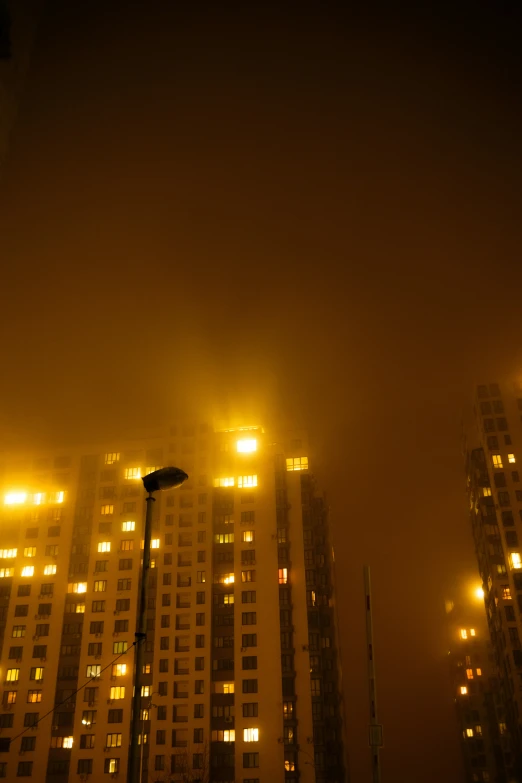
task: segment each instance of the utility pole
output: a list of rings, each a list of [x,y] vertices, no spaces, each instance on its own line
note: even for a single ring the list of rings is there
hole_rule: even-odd
[[[369,731],[369,742],[371,755],[372,777],[372,783],[380,783],[381,779],[381,772],[379,755],[380,749],[383,744],[383,736],[382,725],[378,724],[377,715],[376,682],[374,649],[373,640],[372,608],[370,570],[369,566],[364,566],[363,570],[364,576],[366,624],[367,652],[369,699],[370,716]]]

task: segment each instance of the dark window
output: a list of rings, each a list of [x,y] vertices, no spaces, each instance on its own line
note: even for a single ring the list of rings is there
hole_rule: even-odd
[[[509,527],[514,526],[514,521],[513,514],[511,510],[504,510],[506,511],[502,511],[502,518],[503,526],[505,527]]]
[[[19,761],[17,769],[17,776],[20,777],[28,776],[32,776],[33,761]]]
[[[255,703],[243,703],[242,707],[242,711],[243,717],[258,717],[258,703],[254,702]]]
[[[515,530],[505,530],[506,543],[508,547],[513,548],[518,547],[518,538],[517,534]]]
[[[258,693],[258,679],[247,679],[242,681],[242,693]]]

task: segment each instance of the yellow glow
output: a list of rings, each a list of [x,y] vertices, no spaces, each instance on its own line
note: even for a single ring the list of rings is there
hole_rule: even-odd
[[[24,577],[32,577],[34,574],[34,566],[24,566],[22,569],[21,576]]]
[[[308,470],[308,457],[295,457],[293,458],[286,458],[286,467],[287,471],[293,471]]]
[[[510,589],[507,585],[502,588],[502,598],[505,600],[510,600],[511,598],[511,594]]]
[[[112,668],[112,675],[117,677],[122,676],[124,676],[127,672],[127,664],[114,664]]]
[[[63,491],[58,491],[50,494],[49,501],[51,503],[55,503],[59,504],[64,502],[65,496],[65,492]]]
[[[141,693],[142,697],[148,697],[150,696],[151,686],[149,685],[143,685],[142,688]]]
[[[473,735],[474,733],[472,728],[468,728],[467,730],[466,728],[466,733],[467,737],[473,737]]]
[[[484,591],[482,587],[477,587],[475,591],[475,595],[477,599],[481,600],[484,599]]]
[[[238,488],[253,487],[258,486],[257,475],[251,475],[249,476],[238,476]]]
[[[235,579],[234,578],[234,574],[229,574],[223,579],[223,583],[225,584],[229,584],[234,583]]]
[[[254,541],[255,537],[254,531],[252,530],[246,530],[248,531],[243,531],[242,538],[243,542],[245,542],[250,543]]]
[[[17,557],[17,548],[12,548],[14,549],[8,549],[0,550],[0,558],[7,559],[13,558]]]
[[[259,741],[259,728],[244,728],[243,731],[243,738],[244,742],[255,742]]]
[[[125,699],[125,686],[114,686],[110,688],[110,699],[113,700]],[[150,690],[150,686],[143,686],[142,691],[142,695],[149,695],[149,693],[143,694],[143,688]]]
[[[119,759],[118,759],[112,758],[114,759],[109,759],[109,767],[108,771],[111,775],[118,772],[118,763]]]
[[[76,613],[85,613],[85,603],[77,603],[76,606]]]
[[[235,484],[235,479],[232,477],[227,477],[225,478],[219,478],[214,480],[214,486],[217,487],[233,487]]]
[[[125,532],[130,532],[135,530],[135,522],[133,521],[126,521],[122,522],[122,531]]]
[[[66,736],[68,737],[63,737],[62,746],[64,748],[71,749],[73,746],[74,740],[73,736]]]
[[[465,695],[468,693],[468,689],[467,686],[461,686],[460,689],[460,693],[461,695]]]
[[[33,496],[33,502],[35,505],[39,505],[45,502],[46,498],[46,497],[45,493],[39,492],[41,493],[35,493]]]
[[[107,541],[103,542],[99,542],[98,545],[97,550],[99,553],[103,553],[110,552],[111,550],[111,543],[110,541]]]
[[[12,577],[14,574],[14,570],[13,566],[8,568],[0,568],[0,578],[8,577]]]
[[[510,463],[514,463],[516,462],[515,455],[511,453],[509,454],[508,455],[508,462]]]
[[[257,450],[257,439],[242,439],[237,441],[237,453],[251,453]]]
[[[105,456],[105,464],[107,465],[111,465],[120,460],[120,453],[106,453]]]
[[[482,490],[483,496],[488,497],[488,496],[492,496],[492,492],[491,487],[483,487]]]
[[[522,568],[522,558],[519,552],[512,552],[509,556],[510,565],[513,570],[517,570]]]
[[[288,580],[288,570],[285,566],[285,568],[280,568],[278,571],[278,578],[279,584],[287,584]]]
[[[223,741],[226,742],[234,742],[235,740],[235,730],[224,730],[223,733]]]
[[[12,505],[21,504],[25,502],[27,498],[27,493],[18,491],[16,492],[11,492],[7,493],[4,497],[4,501],[5,505]]]
[[[482,672],[480,668],[477,668],[476,671],[477,676],[482,676]]]
[[[150,466],[145,468],[145,475],[147,475],[151,473],[161,469],[161,466]]]
[[[114,505],[112,504],[104,504],[106,505],[102,505],[100,510],[102,515],[112,515],[114,512]]]
[[[476,634],[475,629],[471,628],[470,631],[470,635],[471,637],[475,637]]]
[[[500,454],[493,454],[492,457],[493,467],[498,469],[502,469],[503,467],[502,458]]]
[[[236,691],[235,690],[234,686],[236,685],[232,682],[228,683],[223,683],[223,693],[226,694],[232,694]]]
[[[79,593],[79,594],[87,592],[87,582],[80,582],[78,583],[68,583],[68,593]]]
[[[462,639],[466,639],[468,638],[467,631],[466,629],[460,629],[460,635]]]
[[[466,669],[466,676],[468,680],[470,680],[474,678],[473,671],[470,667],[469,669]]]
[[[57,570],[57,566],[54,564],[50,565],[46,565],[44,568],[44,575],[52,575],[56,574]]]
[[[36,547],[27,547],[25,548],[24,549],[24,556],[27,557],[35,557],[36,555]]]
[[[126,468],[124,472],[124,478],[127,479],[140,479],[141,477],[141,468],[137,467],[133,468]]]
[[[160,539],[152,539],[151,542],[151,549],[159,549],[160,547]]]

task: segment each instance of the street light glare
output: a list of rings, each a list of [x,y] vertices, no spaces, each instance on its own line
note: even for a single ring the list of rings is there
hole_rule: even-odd
[[[477,599],[482,600],[484,599],[484,591],[482,587],[477,587],[475,591],[475,595]]]

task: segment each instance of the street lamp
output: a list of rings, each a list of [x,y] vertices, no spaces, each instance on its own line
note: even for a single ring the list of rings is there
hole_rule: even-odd
[[[188,479],[188,475],[181,469],[174,467],[166,467],[155,471],[141,478],[148,494],[144,532],[144,542],[140,591],[136,624],[135,641],[134,691],[133,695],[130,740],[127,775],[127,783],[139,783],[141,776],[141,757],[139,740],[140,732],[141,696],[146,633],[146,619],[150,565],[151,533],[152,523],[153,493],[157,491],[166,490],[179,487]],[[140,739],[143,743],[144,737]]]

